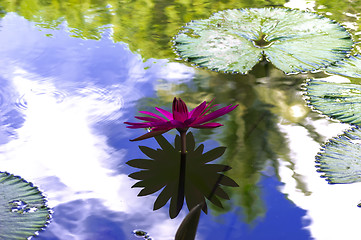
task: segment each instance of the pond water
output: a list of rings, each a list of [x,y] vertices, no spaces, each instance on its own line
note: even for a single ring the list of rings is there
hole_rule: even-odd
[[[314,162],[321,145],[351,126],[336,122],[310,110],[303,97],[302,85],[309,78],[339,78],[325,73],[286,75],[270,64],[260,63],[247,75],[217,73],[194,67],[178,59],[173,52],[170,41],[183,25],[193,19],[206,18],[213,12],[229,8],[283,6],[318,12],[338,21],[352,33],[354,41],[358,41],[361,4],[357,1],[231,1],[136,0],[132,1],[0,1],[0,170],[20,176],[36,185],[44,193],[53,212],[52,221],[46,229],[33,239],[77,239],[82,240],[105,239],[142,239],[133,233],[136,229],[144,231],[154,240],[174,239],[178,227],[188,212],[185,205],[177,218],[169,219],[168,205],[153,212],[153,205],[158,193],[138,198],[139,188],[130,188],[136,181],[127,175],[138,170],[125,164],[128,160],[145,157],[137,146],[159,147],[154,138],[135,143],[128,140],[144,134],[144,130],[127,129],[123,122],[132,121],[139,110],[153,111],[154,105],[170,110],[174,96],[181,97],[192,108],[204,100],[212,100],[222,105],[239,104],[238,108],[219,121],[225,126],[211,130],[192,130],[198,145],[203,142],[207,151],[218,146],[227,146],[226,154],[218,161],[233,168],[226,174],[238,183],[238,188],[224,187],[231,199],[223,202],[224,210],[208,203],[209,213],[201,215],[196,239],[245,239],[249,240],[316,239],[326,240],[339,239],[360,239],[361,229],[358,222],[361,212],[357,205],[361,197],[360,184],[329,185],[316,171]],[[172,140],[175,135],[175,130],[166,137]],[[359,44],[355,43],[354,52],[359,52]]]

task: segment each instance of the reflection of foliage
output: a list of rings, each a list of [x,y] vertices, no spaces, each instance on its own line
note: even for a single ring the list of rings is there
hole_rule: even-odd
[[[32,236],[33,236],[39,231],[45,228],[49,221],[50,213],[44,198],[39,190],[30,183],[26,182],[25,180],[10,174],[2,172],[0,172],[0,239],[5,239],[9,240],[16,239],[27,239]]]
[[[5,10],[8,12],[15,12],[22,16],[28,20],[35,22],[40,26],[44,28],[48,28],[52,29],[56,28],[65,21],[71,32],[72,36],[90,39],[100,39],[104,26],[111,23],[112,15],[111,10],[107,5],[107,1],[79,1],[46,1],[24,0],[10,2]]]
[[[151,1],[139,0],[129,1],[123,0],[119,1],[113,0],[71,0],[55,1],[43,0],[39,1],[33,0],[0,0],[0,17],[4,16],[6,12],[15,12],[27,19],[37,23],[44,28],[57,28],[62,22],[66,21],[74,36],[89,39],[100,39],[105,24],[114,29],[113,38],[115,42],[121,41],[127,43],[132,51],[139,51],[146,58],[174,58],[169,41],[179,30],[180,26],[194,19],[203,19],[208,17],[212,12],[235,8],[278,6],[282,6],[288,1],[282,0],[249,0],[245,1],[231,0],[196,0],[192,1],[176,0]],[[361,10],[360,0],[352,1],[337,0],[333,1],[325,0],[317,0],[315,9],[321,13],[332,13],[331,18],[342,23],[356,23],[349,29],[354,35],[357,43],[360,35],[355,35],[360,29],[360,19],[356,16]]]
[[[175,38],[175,46],[180,56],[200,66],[219,71],[248,73],[264,56],[278,68],[287,73],[312,71],[331,64],[344,58],[351,49],[353,43],[348,32],[343,27],[329,19],[313,13],[281,8],[246,8],[244,9],[232,9],[218,12],[206,19],[189,22]],[[312,43],[313,51],[309,51],[308,43]]]
[[[169,41],[179,30],[180,26],[194,19],[203,19],[208,17],[212,12],[235,8],[278,6],[282,6],[288,1],[282,0],[249,0],[245,1],[231,0],[196,0],[192,1],[176,0],[171,1],[165,0],[161,1],[143,0],[126,1],[106,0],[67,0],[57,1],[43,0],[39,1],[33,0],[0,0],[0,17],[4,16],[6,12],[15,12],[30,21],[36,22],[41,26],[47,28],[56,28],[65,20],[74,36],[89,39],[100,39],[105,24],[114,29],[113,38],[115,42],[121,41],[127,43],[132,51],[139,51],[146,58],[174,58]],[[349,29],[354,35],[357,43],[360,35],[354,34],[360,31],[360,19],[356,16],[361,10],[360,0],[352,1],[336,0],[332,1],[326,0],[317,0],[315,9],[321,13],[332,13],[331,18],[341,23],[354,24]]]
[[[315,3],[316,4],[315,9],[318,12],[326,15],[347,27],[348,30],[353,34],[354,40],[356,44],[355,48],[356,52],[360,52],[360,34],[357,33],[361,30],[361,20],[359,16],[361,9],[361,0],[331,0],[333,1],[325,0],[316,0]]]
[[[195,149],[195,143],[193,135],[190,131],[187,135],[187,147],[185,177],[185,183],[179,183],[180,165],[180,138],[178,134],[175,139],[175,148],[161,135],[154,137],[162,148],[155,150],[144,146],[140,146],[141,151],[151,159],[136,159],[128,161],[127,164],[133,167],[139,168],[144,170],[130,174],[129,176],[140,181],[136,183],[133,187],[143,187],[138,196],[142,196],[151,194],[163,188],[154,204],[154,210],[161,208],[171,199],[169,213],[171,218],[176,217],[179,212],[177,200],[180,193],[178,190],[178,184],[184,184],[184,194],[189,211],[198,204],[205,202],[205,197],[211,202],[217,206],[222,208],[222,204],[218,198],[229,199],[227,193],[219,186],[222,185],[235,187],[237,184],[233,180],[218,172],[224,172],[232,169],[226,165],[216,164],[206,164],[216,159],[224,153],[225,147],[218,147],[203,154],[204,147],[203,143]],[[207,212],[206,204],[204,204],[203,211]],[[184,202],[184,197],[179,200]]]
[[[307,114],[310,112],[301,95],[296,93],[305,76],[286,76],[280,71],[268,64],[264,65],[260,64],[247,75],[232,75],[199,70],[190,87],[185,84],[169,86],[166,91],[159,88],[158,95],[161,101],[157,103],[161,106],[170,101],[176,93],[191,106],[195,106],[200,100],[209,100],[216,98],[218,102],[230,102],[240,104],[231,114],[220,122],[224,125],[222,131],[212,130],[205,130],[201,132],[193,131],[197,138],[203,141],[209,139],[217,139],[222,145],[227,146],[227,151],[221,163],[231,166],[233,170],[227,175],[238,182],[240,187],[226,189],[233,200],[224,203],[225,210],[219,209],[213,209],[215,213],[235,209],[231,204],[242,206],[243,215],[248,223],[265,214],[265,207],[262,200],[262,191],[259,185],[262,170],[269,167],[277,171],[277,167],[280,160],[285,161],[291,170],[295,171],[294,164],[291,160],[287,140],[278,127],[279,120],[284,124],[298,125],[307,129],[309,133],[320,144],[323,140],[305,117],[320,118],[317,114]],[[301,177],[295,173],[294,175],[299,191],[308,194],[307,185]]]
[[[104,29],[104,24],[113,29],[113,38],[115,42],[121,41],[127,43],[132,51],[140,51],[143,57],[148,58],[175,58],[171,48],[170,39],[174,36],[182,25],[192,19],[206,18],[215,10],[222,10],[232,8],[274,6],[281,6],[287,1],[283,0],[249,0],[241,2],[237,0],[196,0],[192,1],[176,0],[171,1],[167,0],[158,1],[148,0],[121,1],[111,0],[71,0],[56,1],[16,0],[0,0],[0,6],[2,6],[5,12],[15,12],[29,20],[37,23],[43,27],[52,29],[57,27],[65,21],[70,29],[74,36],[89,39],[99,39]]]

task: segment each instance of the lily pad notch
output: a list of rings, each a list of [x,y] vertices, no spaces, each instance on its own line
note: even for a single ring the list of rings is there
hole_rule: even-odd
[[[314,71],[326,67],[343,59],[350,53],[353,43],[351,36],[344,27],[332,20],[314,13],[291,9],[281,8],[248,8],[244,9],[233,9],[217,12],[207,19],[191,21],[174,37],[173,42],[176,53],[182,58],[198,66],[217,71],[245,74],[264,58],[271,62],[274,66],[286,73],[294,73]]]

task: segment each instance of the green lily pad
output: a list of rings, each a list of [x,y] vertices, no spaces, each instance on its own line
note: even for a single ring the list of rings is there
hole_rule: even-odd
[[[15,239],[27,239],[32,236],[36,235],[37,232],[45,228],[49,221],[50,215],[49,209],[46,205],[46,201],[40,191],[30,183],[19,177],[4,172],[0,172],[0,239],[12,240]]]
[[[140,150],[150,159],[134,159],[127,162],[128,165],[143,170],[132,173],[128,176],[139,181],[131,187],[135,187],[144,188],[139,192],[138,196],[142,196],[149,195],[161,190],[154,204],[154,210],[160,209],[170,200],[169,214],[171,218],[175,218],[181,210],[185,198],[189,211],[199,204],[202,204],[202,210],[207,213],[206,199],[218,207],[223,208],[223,206],[220,199],[230,200],[228,194],[223,190],[222,186],[237,187],[238,185],[235,181],[222,173],[229,171],[231,167],[221,164],[210,164],[208,163],[222,156],[225,151],[226,147],[220,147],[204,152],[204,145],[202,144],[197,147],[192,133],[188,132],[186,139],[187,152],[186,157],[186,166],[184,170],[184,179],[180,179],[181,161],[181,157],[180,150],[181,140],[179,135],[177,135],[174,142],[174,146],[170,143],[161,135],[154,136],[156,140],[162,149],[154,149],[144,146],[139,146]],[[183,190],[178,187],[183,185]]]
[[[361,78],[361,55],[354,55],[356,56],[351,56],[341,61],[334,65],[330,66],[325,69],[326,72],[333,74],[337,74],[342,75],[348,77],[357,78]]]
[[[328,182],[332,184],[353,183],[361,181],[361,158],[360,160],[361,152],[361,129],[357,127],[350,131],[346,132],[342,135],[329,141],[328,143],[324,145],[321,152],[316,156],[316,160],[318,171],[325,174],[321,177],[325,177]]]
[[[174,40],[175,49],[181,57],[201,67],[205,67],[217,71],[246,73],[264,57],[278,68],[287,73],[303,72],[316,70],[329,65],[344,58],[350,51],[353,43],[348,32],[339,24],[325,17],[309,12],[280,8],[250,8],[248,9],[234,9],[217,12],[208,19],[193,21],[187,24]]]
[[[311,106],[311,107],[332,118],[340,121],[346,123],[358,125],[361,125],[361,85],[345,83],[336,83],[319,80],[309,80],[306,86],[308,102]]]

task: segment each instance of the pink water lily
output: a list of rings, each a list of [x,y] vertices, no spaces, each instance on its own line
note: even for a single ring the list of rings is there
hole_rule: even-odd
[[[219,123],[208,122],[226,114],[230,112],[235,109],[239,105],[229,105],[214,111],[210,111],[213,107],[218,106],[218,104],[211,106],[212,101],[207,104],[206,101],[203,102],[191,111],[189,112],[187,107],[185,103],[179,98],[174,98],[173,103],[172,109],[172,113],[160,108],[155,107],[156,110],[164,116],[162,116],[151,112],[145,111],[140,111],[140,113],[144,114],[149,116],[136,116],[136,118],[145,122],[137,123],[125,122],[125,124],[128,124],[127,128],[137,129],[138,128],[150,128],[151,131],[135,139],[131,140],[132,141],[142,140],[162,134],[174,128],[178,130],[179,132],[184,133],[191,127],[194,128],[215,128],[223,125]]]

